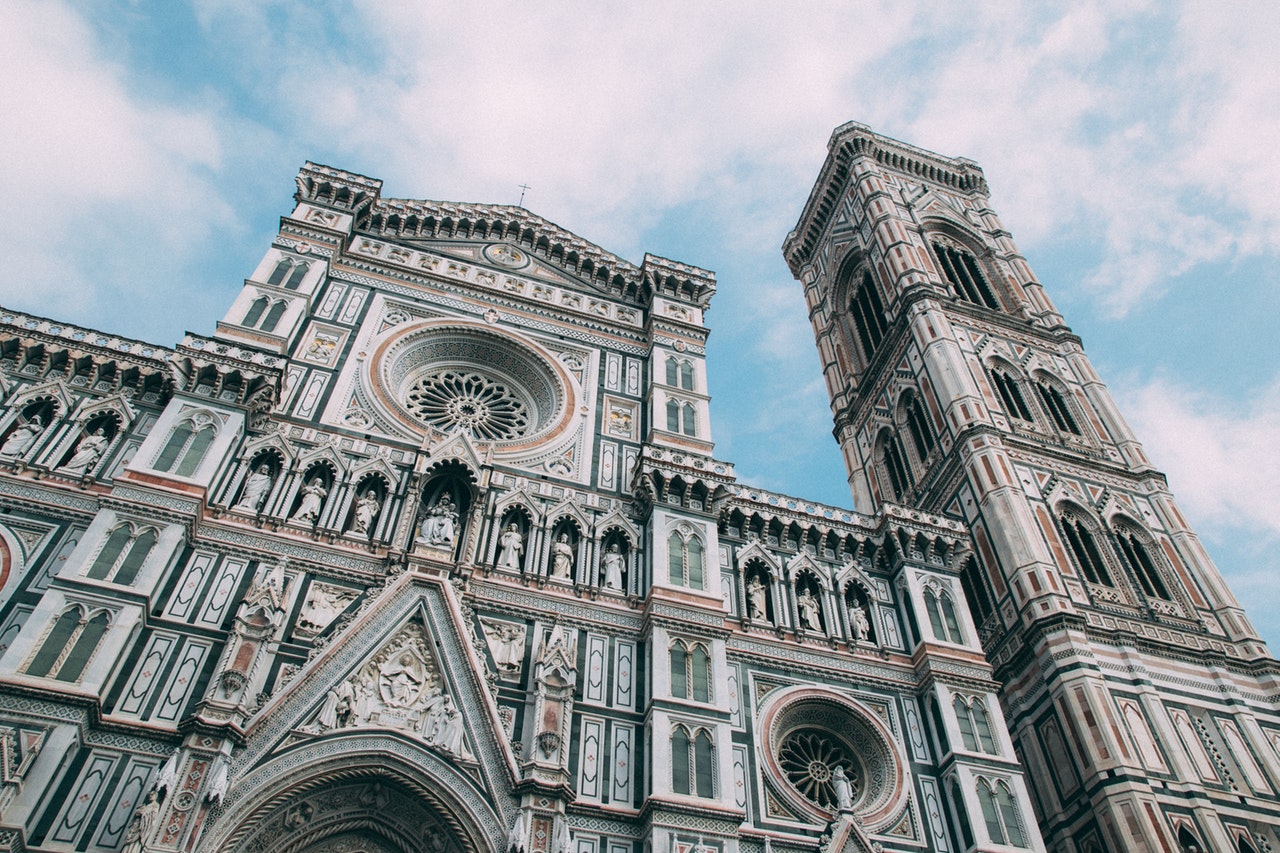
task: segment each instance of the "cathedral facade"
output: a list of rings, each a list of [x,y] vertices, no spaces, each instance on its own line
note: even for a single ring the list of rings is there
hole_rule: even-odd
[[[713,273],[650,254],[637,266],[519,207],[384,198],[381,181],[308,162],[297,175],[294,206],[214,333],[164,347],[13,311],[0,312],[0,838],[5,850],[356,853],[706,853],[1271,850],[1280,845],[1280,717],[1273,661],[1124,423],[1071,333],[990,209],[981,170],[848,125],[836,130],[825,167],[783,251],[807,298],[857,512],[749,486],[714,454],[704,358]]]

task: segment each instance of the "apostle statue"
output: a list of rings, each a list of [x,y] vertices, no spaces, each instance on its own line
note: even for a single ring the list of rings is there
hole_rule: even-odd
[[[160,806],[156,799],[156,793],[153,788],[147,795],[145,802],[135,813],[124,835],[124,843],[121,849],[121,853],[143,853],[144,845],[149,838],[159,812]]]
[[[422,544],[438,546],[443,545],[452,545],[456,539],[458,514],[455,506],[449,494],[445,493],[431,509],[422,524],[421,531],[417,541]]]
[[[508,524],[506,528],[502,533],[499,540],[500,546],[497,567],[515,571],[519,570],[524,547],[523,537],[517,524],[513,522]]]
[[[836,797],[838,810],[843,812],[853,810],[853,789],[852,782],[841,765],[836,765],[832,770],[831,784]]]
[[[752,575],[747,584],[747,595],[750,619],[761,620],[767,619],[767,590],[758,577]]]
[[[807,589],[802,589],[797,597],[797,604],[805,629],[815,632],[822,632],[820,617],[818,599]]]
[[[34,443],[36,439],[44,429],[44,424],[37,414],[26,422],[18,426],[6,439],[0,447],[0,457],[18,457],[25,453]]]
[[[573,547],[569,543],[567,534],[561,532],[552,546],[552,565],[551,578],[568,579],[571,575],[574,560]]]
[[[84,476],[93,465],[100,459],[110,440],[105,437],[102,428],[98,428],[80,440],[73,455],[67,463],[62,466],[62,472],[76,476]]]
[[[603,585],[610,589],[623,589],[623,570],[624,558],[616,543],[611,543],[607,548],[603,558],[604,580]]]
[[[376,519],[381,506],[379,499],[374,489],[370,488],[357,500],[353,517],[352,532],[361,535],[369,535]]]
[[[868,641],[871,627],[869,619],[864,607],[857,603],[852,603],[849,608],[849,616],[851,632],[856,643],[863,643]]]
[[[259,511],[272,484],[271,469],[267,464],[260,464],[257,469],[248,476],[240,499],[232,509],[255,513]]]
[[[314,524],[319,516],[327,490],[321,477],[315,476],[302,490],[302,499],[297,510],[289,520],[306,524]]]

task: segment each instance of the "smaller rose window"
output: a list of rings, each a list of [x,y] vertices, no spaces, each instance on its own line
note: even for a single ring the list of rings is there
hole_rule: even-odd
[[[839,803],[832,781],[836,766],[843,767],[852,785],[853,798],[857,798],[860,780],[858,770],[862,764],[851,755],[848,747],[829,732],[814,728],[804,728],[791,731],[780,745],[778,761],[788,781],[807,799],[824,808],[835,809]]]
[[[446,432],[462,429],[480,440],[511,440],[525,435],[530,426],[529,407],[509,385],[474,371],[455,369],[445,369],[417,377],[406,393],[406,406],[418,418]]]

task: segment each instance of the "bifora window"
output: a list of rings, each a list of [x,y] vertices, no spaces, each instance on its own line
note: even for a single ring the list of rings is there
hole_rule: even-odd
[[[878,290],[869,271],[863,270],[860,283],[850,301],[849,310],[865,360],[869,362],[873,357],[887,329],[884,307]]]
[[[992,309],[998,309],[999,305],[973,254],[965,250],[936,241],[931,244],[944,277],[952,287],[958,297],[965,301]]]

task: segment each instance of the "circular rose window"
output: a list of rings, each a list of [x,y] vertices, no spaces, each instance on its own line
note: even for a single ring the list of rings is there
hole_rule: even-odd
[[[428,426],[446,433],[462,431],[474,439],[514,447],[551,440],[568,427],[575,405],[573,385],[562,365],[534,344],[488,325],[438,320],[396,327],[393,333],[375,349],[368,372],[376,402],[409,429]]]
[[[775,791],[799,813],[806,814],[820,822],[830,821],[839,806],[835,780],[841,771],[848,781],[853,810],[870,831],[883,826],[900,812],[907,795],[905,771],[906,762],[885,723],[864,704],[840,693],[822,687],[794,687],[770,694],[761,710],[761,730],[765,739],[764,767]]]

